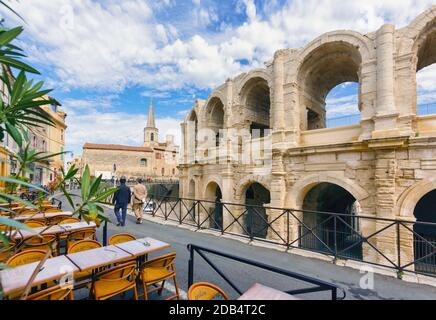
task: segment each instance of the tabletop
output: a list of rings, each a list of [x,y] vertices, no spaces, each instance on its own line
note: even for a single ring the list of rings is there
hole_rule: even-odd
[[[15,239],[24,239],[29,238],[37,234],[66,234],[77,231],[92,228],[96,228],[96,224],[93,222],[88,223],[86,222],[79,222],[75,223],[61,225],[45,226],[44,227],[32,228],[35,233],[25,230],[19,230],[21,231],[16,233],[13,237]]]
[[[259,284],[255,284],[249,289],[241,296],[236,300],[301,300],[296,297],[281,291]]]
[[[70,216],[70,218],[73,214],[73,212],[69,211],[64,211],[62,212],[52,212],[31,214],[23,215],[18,215],[13,218],[14,220],[21,221],[32,219],[43,219],[52,218],[60,216]]]
[[[10,295],[11,293],[18,292],[24,289],[32,274],[40,262],[35,262],[33,263],[24,265],[13,268],[0,271],[0,279],[2,286],[5,295]],[[39,284],[46,283],[51,281],[73,273],[78,271],[78,268],[68,259],[64,256],[60,256],[52,258],[46,260],[41,270],[36,277],[33,283],[35,286]]]
[[[119,248],[136,257],[148,254],[156,251],[165,249],[170,247],[169,244],[152,238],[146,237],[148,238],[143,238],[114,245]]]
[[[113,245],[104,247],[70,254],[69,253],[66,257],[72,261],[81,271],[90,270],[105,266],[125,260],[134,256],[121,249]]]

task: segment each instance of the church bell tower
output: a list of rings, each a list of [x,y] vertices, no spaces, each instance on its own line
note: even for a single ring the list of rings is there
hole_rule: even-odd
[[[155,125],[155,120],[152,102],[152,98],[150,96],[150,104],[147,122],[146,126],[144,129],[144,146],[148,146],[152,147],[157,144],[158,144],[158,130]]]

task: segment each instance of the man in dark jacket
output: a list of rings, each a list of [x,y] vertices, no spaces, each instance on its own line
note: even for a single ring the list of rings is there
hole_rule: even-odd
[[[117,226],[125,226],[126,217],[127,213],[127,207],[131,200],[131,192],[130,188],[126,185],[126,179],[123,175],[120,180],[120,185],[115,193],[112,201],[115,206],[114,211],[118,222]],[[121,211],[121,216],[120,213],[120,209]]]

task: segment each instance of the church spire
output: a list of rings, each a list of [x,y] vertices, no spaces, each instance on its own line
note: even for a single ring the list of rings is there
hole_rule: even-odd
[[[155,120],[153,108],[152,101],[152,97],[150,97],[150,104],[148,116],[147,123],[147,128],[156,128],[155,124]]]

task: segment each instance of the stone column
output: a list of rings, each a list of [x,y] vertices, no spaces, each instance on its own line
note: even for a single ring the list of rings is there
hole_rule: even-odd
[[[265,206],[277,208],[284,208],[286,193],[286,185],[285,178],[286,174],[284,168],[282,155],[280,151],[275,150],[273,153],[273,158],[272,177],[270,194],[271,196],[271,200],[270,204]],[[287,240],[285,228],[286,215],[282,215],[284,210],[274,209],[267,209],[266,212],[268,218],[268,222],[271,223],[271,228],[268,228],[267,238],[273,240],[277,241],[282,243]],[[275,232],[271,229],[272,227],[275,231]]]
[[[399,135],[399,131],[397,127],[397,121],[398,113],[395,105],[394,92],[394,83],[395,79],[394,74],[394,38],[395,28],[393,25],[385,24],[378,30],[376,38],[377,54],[377,92],[375,120],[375,129],[372,134],[372,138],[379,138],[390,137]]]
[[[285,114],[284,116],[286,129],[285,132],[284,137],[281,138],[285,141],[285,145],[289,146],[297,146],[300,142],[300,123],[301,113],[299,99],[299,95],[298,84],[294,83],[284,85],[285,94]]]
[[[395,149],[385,149],[376,150],[375,170],[374,181],[376,192],[376,217],[394,219],[394,208],[396,200],[395,195],[395,180],[397,164],[396,159],[396,153]],[[393,262],[397,261],[396,234],[396,226],[393,225],[377,235],[378,236],[372,238],[372,243],[388,258]],[[375,223],[375,231],[380,230],[392,223],[387,221],[377,220]],[[377,253],[377,260],[379,263],[389,265],[389,261],[384,257]]]
[[[280,131],[285,128],[285,124],[284,120],[285,116],[284,111],[284,92],[283,88],[284,80],[284,62],[286,51],[284,50],[278,50],[275,54],[274,58],[273,69],[273,90],[272,113],[272,118],[273,120],[272,127],[274,131]]]
[[[233,220],[233,219],[229,211],[233,213],[232,206],[227,204],[235,202],[233,194],[233,188],[234,184],[233,177],[232,166],[229,162],[222,173],[222,201],[225,205],[223,207],[223,226],[225,230]]]

